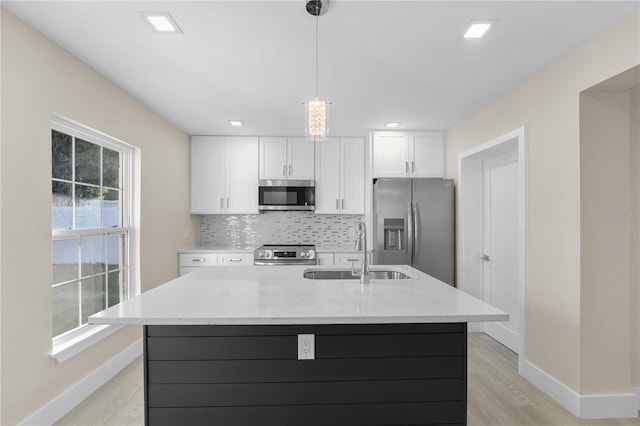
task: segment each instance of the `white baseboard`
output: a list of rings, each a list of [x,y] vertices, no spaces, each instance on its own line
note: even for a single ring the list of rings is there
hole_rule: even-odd
[[[85,399],[106,383],[128,365],[141,355],[143,349],[142,338],[138,340],[107,362],[77,383],[49,402],[19,424],[24,425],[52,425],[69,412]]]
[[[578,418],[587,419],[618,418],[637,418],[640,404],[639,395],[634,393],[618,394],[580,395],[550,375],[528,361],[524,361],[520,366],[520,374]]]

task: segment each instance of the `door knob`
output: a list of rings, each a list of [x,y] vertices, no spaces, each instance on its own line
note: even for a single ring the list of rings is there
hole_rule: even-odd
[[[484,254],[481,258],[481,260],[486,262],[490,261],[490,257],[489,256],[485,254],[485,256]]]

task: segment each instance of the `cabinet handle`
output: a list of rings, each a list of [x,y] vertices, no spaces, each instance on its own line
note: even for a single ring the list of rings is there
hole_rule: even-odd
[[[409,172],[409,162],[407,162],[409,161],[405,162],[405,172],[408,176]]]
[[[336,199],[336,210],[340,209],[339,208],[339,199]]]
[[[345,201],[346,200],[342,199],[341,204],[341,208],[344,209],[345,207]]]
[[[227,208],[231,207],[230,206],[230,198],[227,198]]]
[[[220,208],[223,209],[224,207],[224,198],[220,198]]]
[[[285,178],[286,176],[286,165],[283,165],[282,174]]]
[[[292,176],[293,172],[292,174],[293,167],[292,169],[292,165],[289,165],[289,176]]]
[[[351,262],[358,262],[362,260],[363,259],[357,258],[350,258],[346,259],[346,261]]]
[[[206,259],[204,258],[196,258],[192,259],[192,262],[206,262]]]
[[[231,258],[227,260],[229,260],[229,262],[240,262],[243,260],[239,258]]]
[[[412,166],[412,173],[415,173],[415,162],[413,161],[411,162]]]

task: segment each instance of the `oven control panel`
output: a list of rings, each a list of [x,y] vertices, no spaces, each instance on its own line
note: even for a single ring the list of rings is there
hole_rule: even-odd
[[[315,264],[316,254],[314,245],[265,245],[255,250],[254,255],[254,264]]]

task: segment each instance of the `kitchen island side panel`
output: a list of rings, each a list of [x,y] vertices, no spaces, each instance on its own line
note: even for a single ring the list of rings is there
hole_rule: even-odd
[[[466,424],[467,362],[466,323],[410,324],[217,326],[213,325],[165,326],[145,326],[145,424],[153,426],[175,424],[275,425],[340,425],[363,424],[373,425]],[[297,360],[297,334],[315,334],[315,360]]]

